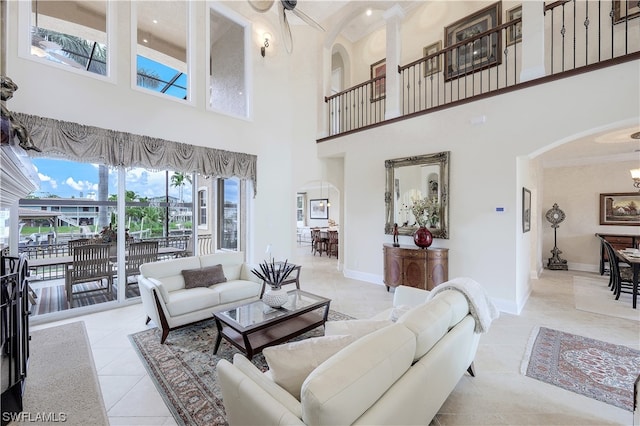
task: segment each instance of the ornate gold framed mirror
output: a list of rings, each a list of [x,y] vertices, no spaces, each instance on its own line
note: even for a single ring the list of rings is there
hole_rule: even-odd
[[[427,197],[437,203],[437,210],[433,220],[428,227],[434,238],[448,239],[449,185],[449,166],[450,150],[438,153],[393,159],[385,161],[386,176],[385,199],[386,218],[385,229],[385,234],[393,234],[394,224],[398,223],[398,235],[413,235],[418,227],[416,220],[411,211],[413,201]]]

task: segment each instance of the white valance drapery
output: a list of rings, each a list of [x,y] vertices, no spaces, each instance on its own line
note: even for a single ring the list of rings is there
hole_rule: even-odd
[[[42,152],[28,151],[29,155],[35,157],[54,157],[81,162],[101,163],[111,166],[140,167],[156,170],[169,170],[187,173],[194,172],[216,178],[228,178],[235,177],[253,182],[254,196],[257,192],[257,156],[249,154],[191,145],[162,139],[95,127],[21,113],[14,113],[28,131],[33,142]]]

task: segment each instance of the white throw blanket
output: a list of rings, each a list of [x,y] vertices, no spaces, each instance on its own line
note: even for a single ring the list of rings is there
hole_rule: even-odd
[[[466,298],[468,302],[470,313],[474,318],[476,323],[474,333],[482,333],[487,332],[490,326],[491,322],[499,317],[499,311],[491,301],[482,286],[471,278],[464,277],[460,277],[448,281],[437,286],[431,291],[427,298],[429,300],[442,291],[451,289],[461,292]]]

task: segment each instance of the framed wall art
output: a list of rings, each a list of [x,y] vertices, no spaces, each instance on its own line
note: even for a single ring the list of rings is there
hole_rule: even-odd
[[[507,28],[506,29],[506,44],[509,45],[515,44],[522,41],[522,22],[520,22]],[[506,15],[507,23],[515,19],[522,18],[522,6],[518,6],[513,8],[506,11]]]
[[[424,64],[424,77],[428,77],[428,76],[441,71],[441,59],[440,55],[428,59]],[[442,49],[442,41],[440,40],[423,48],[423,56],[425,57],[435,53]]]
[[[450,47],[471,39],[468,43],[463,44],[445,54],[445,80],[449,80],[493,66],[499,65],[502,59],[501,44],[501,35],[500,31],[475,39],[473,38],[484,33],[501,24],[501,2],[497,2],[445,27],[444,33],[445,47]]]
[[[529,232],[531,229],[531,192],[527,188],[523,187],[522,192],[522,227],[523,233]]]
[[[600,216],[600,225],[640,226],[640,192],[633,192],[629,193],[606,193],[600,194],[599,206]]]
[[[634,18],[640,16],[640,4],[635,0],[632,1],[628,0],[613,0],[614,12],[614,24],[620,23],[625,21],[625,20]]]
[[[310,199],[310,219],[329,219],[328,207],[327,202],[328,204],[328,199]]]
[[[386,78],[381,78],[373,82],[371,102],[375,102],[384,99],[385,95],[385,90]],[[376,62],[370,66],[371,72],[371,79],[373,79],[386,76],[386,59],[383,59]]]

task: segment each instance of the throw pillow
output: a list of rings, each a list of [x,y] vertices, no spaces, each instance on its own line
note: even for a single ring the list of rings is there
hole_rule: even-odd
[[[270,347],[264,349],[263,354],[268,365],[273,381],[286,390],[299,401],[300,399],[301,388],[305,379],[316,367],[354,341],[352,336],[322,336]]]
[[[223,271],[222,265],[218,264],[213,266],[195,269],[182,270],[182,274],[184,279],[186,289],[201,287],[209,287],[209,286],[227,281]]]
[[[356,339],[362,337],[379,329],[383,328],[392,324],[392,322],[388,320],[359,320],[332,321],[327,321],[325,324],[325,336],[340,335],[348,335]]]

